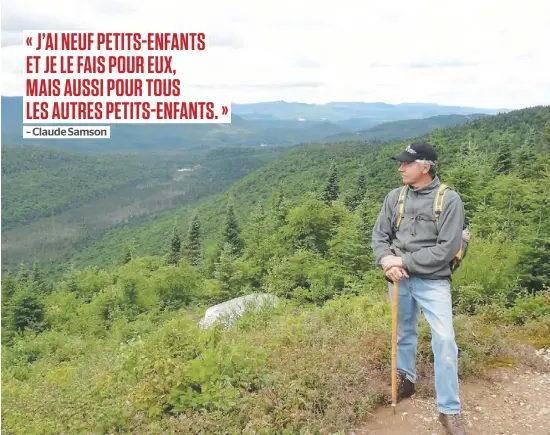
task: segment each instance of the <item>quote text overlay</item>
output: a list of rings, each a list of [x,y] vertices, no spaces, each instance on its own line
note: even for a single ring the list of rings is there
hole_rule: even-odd
[[[185,74],[186,56],[195,56],[207,49],[207,38],[205,33],[164,33],[154,32],[146,33],[42,31],[25,31],[23,35],[25,48],[23,114],[24,124],[101,123],[105,124],[122,123],[231,123],[231,102],[196,98],[186,98],[186,92],[181,80]]]

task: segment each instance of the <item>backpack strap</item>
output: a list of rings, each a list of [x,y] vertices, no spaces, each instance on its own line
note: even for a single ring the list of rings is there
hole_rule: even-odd
[[[438,223],[440,214],[442,213],[444,195],[445,191],[449,188],[446,184],[442,183],[439,188],[434,203],[434,215],[436,226]]]
[[[404,185],[401,189],[398,201],[399,208],[398,213],[398,217],[395,226],[396,229],[398,229],[400,225],[402,219],[404,215],[404,204],[406,196],[408,192],[408,185]]]

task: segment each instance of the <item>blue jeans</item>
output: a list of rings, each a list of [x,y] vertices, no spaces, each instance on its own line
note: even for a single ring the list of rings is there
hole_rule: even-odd
[[[431,342],[434,359],[435,388],[437,399],[437,410],[442,413],[458,413],[460,409],[458,378],[458,349],[456,344],[452,318],[452,304],[449,280],[433,280],[411,277],[402,279],[399,283],[398,318],[397,347],[397,370],[403,372],[411,382],[416,382],[416,363],[417,353],[419,310],[421,308],[431,329]],[[388,282],[390,302],[392,300],[393,284]]]

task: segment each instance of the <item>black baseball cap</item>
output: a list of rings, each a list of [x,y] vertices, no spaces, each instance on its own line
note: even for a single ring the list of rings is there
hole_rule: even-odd
[[[417,160],[429,160],[435,162],[437,161],[437,152],[433,146],[426,142],[415,142],[410,144],[409,144],[405,150],[399,154],[392,156],[392,159],[403,162],[411,162]]]

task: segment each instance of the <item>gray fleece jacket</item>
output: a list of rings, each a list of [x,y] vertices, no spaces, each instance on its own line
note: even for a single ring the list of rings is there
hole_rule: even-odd
[[[395,225],[399,213],[398,201],[400,188],[393,189],[386,197],[372,232],[372,248],[374,253],[376,266],[381,267],[380,262],[385,255],[392,255],[392,248],[395,254],[401,257],[409,275],[429,279],[448,279],[451,275],[450,262],[459,250],[461,245],[462,231],[464,227],[464,208],[462,200],[456,191],[449,189],[445,192],[442,211],[437,227],[435,221],[433,213],[434,200],[441,182],[437,176],[430,184],[417,190],[409,188],[405,204],[404,214],[399,230],[395,234]]]

